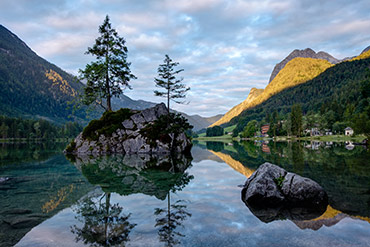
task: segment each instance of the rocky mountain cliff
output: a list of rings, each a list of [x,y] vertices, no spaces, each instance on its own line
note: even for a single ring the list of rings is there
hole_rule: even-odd
[[[269,82],[270,83],[276,76],[285,66],[287,63],[293,59],[298,57],[307,58],[323,59],[333,64],[340,63],[338,62],[342,61],[335,58],[329,54],[325,52],[321,51],[317,53],[313,50],[309,48],[305,48],[307,49],[301,50],[297,49],[292,52],[284,59],[279,63],[275,65],[270,77]]]

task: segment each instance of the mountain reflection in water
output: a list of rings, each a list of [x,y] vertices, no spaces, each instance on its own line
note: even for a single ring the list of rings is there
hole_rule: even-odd
[[[198,146],[205,148],[221,159],[231,167],[248,178],[259,166],[265,162],[270,162],[278,165],[288,170],[310,178],[318,182],[328,192],[330,204],[325,212],[321,215],[312,214],[308,212],[297,210],[295,214],[280,212],[276,209],[262,209],[250,208],[251,212],[255,214],[262,222],[270,222],[274,220],[289,219],[293,221],[299,228],[304,229],[309,228],[314,230],[318,230],[323,226],[330,226],[334,225],[346,217],[363,220],[370,223],[370,169],[368,161],[370,157],[369,151],[360,146],[356,149],[348,150],[344,144],[332,143],[327,144],[318,142],[309,143],[287,142],[276,143],[254,142],[249,141],[247,142],[235,142],[227,144],[221,142],[199,143]],[[302,217],[299,221],[297,218]],[[269,152],[266,151],[268,147]]]
[[[369,246],[370,225],[369,214],[370,190],[369,151],[357,146],[348,151],[344,145],[334,143],[330,145],[314,143],[270,143],[251,142],[213,143],[200,142],[192,148],[193,161],[190,157],[177,156],[173,157],[149,155],[115,155],[99,157],[71,157],[72,164],[53,146],[46,150],[43,146],[27,147],[22,151],[13,146],[0,149],[0,225],[0,246],[105,246],[291,246]],[[322,215],[311,219],[301,217],[285,220],[281,217],[267,223],[262,222],[245,205],[240,196],[241,189],[248,176],[266,161],[280,166],[287,170],[315,180],[327,191],[330,204]]]

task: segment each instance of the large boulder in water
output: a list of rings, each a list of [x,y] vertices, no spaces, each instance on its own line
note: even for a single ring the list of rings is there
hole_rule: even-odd
[[[325,210],[328,204],[328,196],[321,186],[312,180],[287,171],[275,165],[268,163],[264,163],[251,175],[246,182],[242,191],[242,199],[245,203],[258,218],[265,222],[269,222],[275,219],[284,218],[295,220],[310,219],[320,216]]]
[[[75,139],[66,149],[64,153],[81,154],[96,154],[119,153],[125,154],[142,153],[189,153],[192,145],[191,140],[186,136],[184,127],[190,126],[184,119],[171,113],[173,115],[168,115],[167,107],[163,103],[141,111],[137,111],[128,109],[121,109],[115,112],[105,112],[100,120],[92,120],[89,124]],[[171,121],[175,123],[167,124]]]

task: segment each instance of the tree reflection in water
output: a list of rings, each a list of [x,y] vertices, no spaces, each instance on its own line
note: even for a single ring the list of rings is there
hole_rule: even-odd
[[[158,231],[159,238],[161,242],[165,242],[167,246],[173,246],[181,242],[175,237],[184,237],[186,236],[179,231],[175,231],[177,227],[182,226],[182,222],[188,217],[192,217],[190,213],[185,210],[187,206],[182,203],[187,203],[183,200],[178,200],[172,205],[170,205],[170,191],[168,194],[168,204],[167,208],[160,209],[162,208],[156,208],[154,214],[158,216],[163,216],[156,219],[155,227],[160,227]]]
[[[187,206],[185,205],[186,201],[184,200],[177,200],[172,206],[170,196],[171,192],[174,193],[177,191],[181,191],[194,177],[186,172],[178,173],[178,169],[170,169],[169,172],[170,176],[175,178],[175,182],[173,186],[168,190],[167,199],[167,208],[156,208],[154,213],[157,217],[155,227],[159,227],[158,233],[160,242],[166,242],[166,246],[172,246],[182,243],[175,237],[186,237],[178,229],[176,232],[176,228],[180,226],[183,227],[182,223],[187,217],[191,217],[190,213],[186,211]],[[170,162],[169,167],[177,167],[177,164],[181,164],[181,159],[177,158],[179,157],[170,156],[168,160]]]
[[[84,244],[88,244],[91,246],[124,246],[125,242],[129,241],[129,234],[136,224],[132,224],[127,220],[130,218],[131,214],[126,215],[122,213],[123,208],[118,203],[111,205],[110,203],[111,193],[106,193],[96,203],[92,197],[89,197],[80,202],[74,209],[77,215],[76,219],[83,223],[83,227],[79,227],[75,225],[71,227],[71,231],[76,235],[76,242],[83,241]],[[105,202],[101,201],[105,198]]]
[[[168,200],[166,209],[155,208],[155,214],[157,217],[155,227],[159,227],[159,238],[161,242],[166,242],[167,246],[172,246],[181,242],[175,238],[178,236],[184,236],[178,229],[186,218],[192,215],[186,211],[186,201],[180,199],[171,206],[170,194],[183,189],[194,177],[186,172],[187,168],[191,166],[192,157],[181,155],[165,156],[145,155],[141,154],[139,155],[118,155],[95,157],[81,157],[75,156],[69,158],[81,171],[91,184],[100,185],[105,194],[100,200],[88,198],[80,203],[75,210],[79,221],[84,223],[84,227],[73,226],[72,231],[76,236],[76,241],[82,241],[93,246],[121,246],[128,241],[130,232],[136,225],[129,222],[130,214],[126,215],[122,214],[122,207],[117,204],[110,205],[110,193],[113,192],[125,196],[137,193],[149,195],[153,195],[160,200]],[[100,201],[105,197],[105,203]]]

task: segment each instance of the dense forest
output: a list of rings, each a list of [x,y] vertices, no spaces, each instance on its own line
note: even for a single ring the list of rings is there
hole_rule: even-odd
[[[26,44],[4,27],[0,25],[0,83],[1,87],[0,100],[0,111],[2,115],[17,117],[26,117],[35,116],[39,118],[47,118],[55,122],[67,122],[72,110],[67,101],[72,101],[76,95],[82,88],[83,84],[79,82],[71,75],[40,57],[29,48]],[[79,111],[74,114],[74,120],[85,119],[86,117],[84,111]]]
[[[273,96],[261,104],[253,108],[246,110],[226,124],[222,127],[238,124],[234,131],[234,136],[242,132],[249,121],[256,120],[262,124],[264,123],[281,124],[281,129],[283,133],[277,133],[277,135],[285,135],[289,131],[290,127],[286,125],[284,133],[283,123],[289,124],[290,113],[293,105],[298,103],[301,108],[304,120],[308,123],[307,128],[314,127],[333,130],[335,128],[339,130],[347,126],[352,127],[356,133],[369,133],[370,119],[370,58],[355,61],[343,62],[332,67],[313,79],[305,83],[285,90]]]
[[[5,117],[6,116],[0,116],[0,139],[22,138],[31,139],[43,139],[66,138],[73,138],[77,136],[82,130],[82,126],[77,123],[68,122],[61,126],[53,124],[46,120],[41,119],[39,120],[25,119]]]

